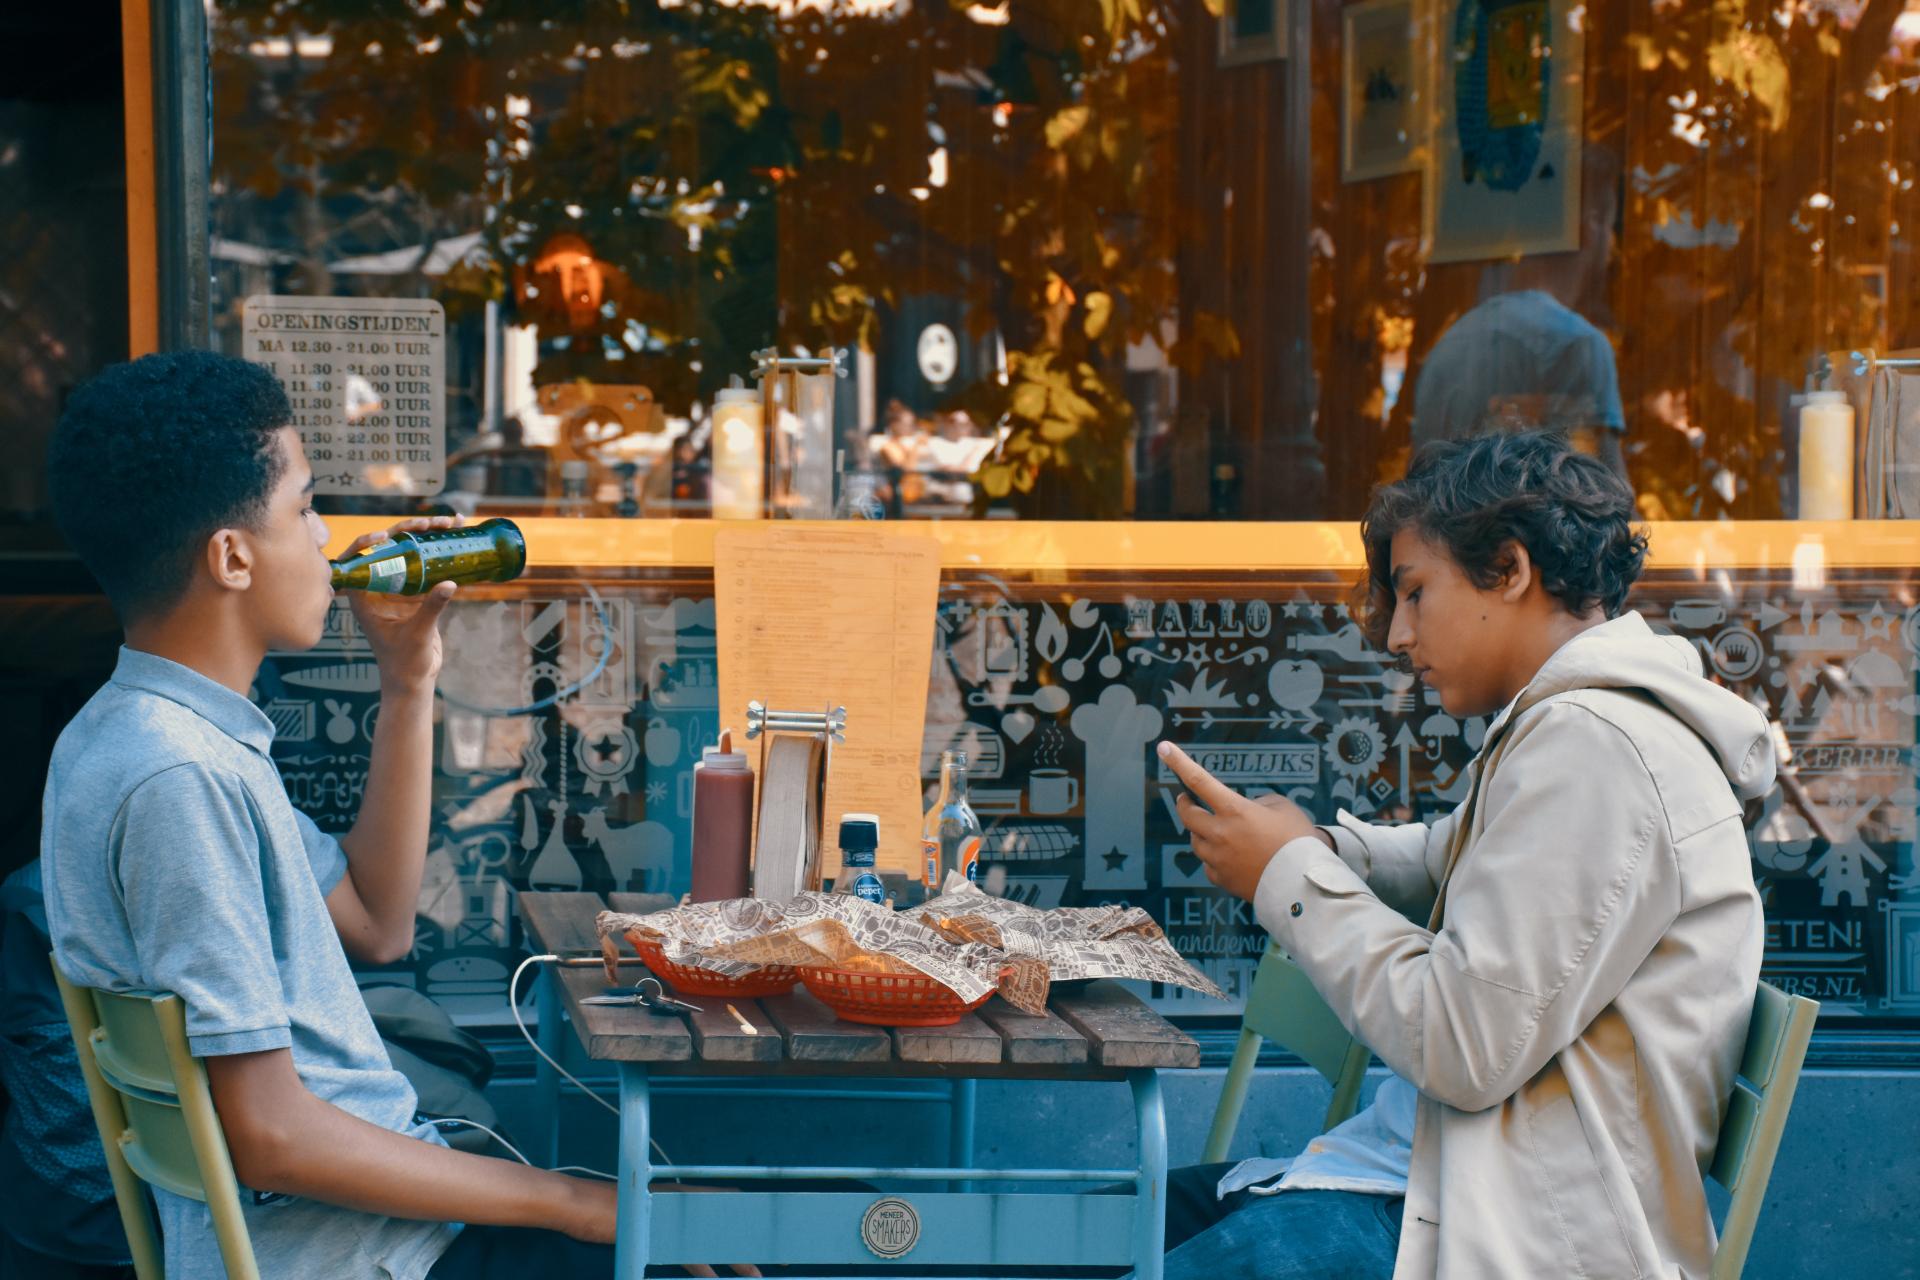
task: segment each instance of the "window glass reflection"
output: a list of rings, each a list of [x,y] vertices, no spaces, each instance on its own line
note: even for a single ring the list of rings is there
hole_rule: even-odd
[[[547,11],[426,4],[387,9],[222,0],[213,11],[216,333],[237,351],[246,298],[264,294],[436,299],[446,311],[445,491],[388,490],[335,505],[655,516],[714,513],[716,404],[735,376],[753,391],[756,352],[847,353],[825,437],[809,442],[763,407],[761,456],[834,478],[824,514],[941,518],[1351,519],[1421,440],[1473,430],[1560,424],[1627,473],[1649,519],[1790,518],[1837,495],[1858,515],[1911,514],[1917,367],[1897,363],[1920,339],[1910,250],[1915,174],[1901,143],[1920,121],[1920,10],[1907,3],[1695,6],[1649,0],[1266,6],[1225,23],[1197,5],[980,5],[679,3],[630,13],[613,5]],[[1816,441],[1804,480],[1800,397],[1819,388],[1848,395],[1850,435]],[[721,506],[747,500],[723,477]]]

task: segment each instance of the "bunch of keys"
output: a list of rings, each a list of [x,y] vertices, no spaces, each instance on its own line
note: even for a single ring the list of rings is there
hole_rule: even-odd
[[[703,1012],[700,1007],[680,1000],[668,994],[662,983],[652,975],[640,979],[631,990],[617,990],[581,999],[581,1005],[618,1006],[641,1006],[656,1014],[682,1014]]]

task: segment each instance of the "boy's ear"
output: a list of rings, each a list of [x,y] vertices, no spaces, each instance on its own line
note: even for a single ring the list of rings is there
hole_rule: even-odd
[[[245,531],[232,528],[223,528],[216,531],[208,538],[205,548],[205,563],[211,579],[216,586],[224,590],[243,591],[251,588],[255,564],[254,551]]]
[[[1518,604],[1536,578],[1529,554],[1525,546],[1516,540],[1510,540],[1501,548],[1501,555],[1507,568],[1498,587],[1502,600],[1508,604]]]

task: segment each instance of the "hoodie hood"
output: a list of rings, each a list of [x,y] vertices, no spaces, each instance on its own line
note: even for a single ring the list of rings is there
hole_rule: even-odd
[[[1699,652],[1683,637],[1655,634],[1638,612],[1627,612],[1576,636],[1555,652],[1490,730],[1489,739],[1514,716],[1549,696],[1587,688],[1615,688],[1644,692],[1693,731],[1709,749],[1740,800],[1745,801],[1767,794],[1775,782],[1776,760],[1767,719],[1759,710],[1731,691],[1704,678]]]

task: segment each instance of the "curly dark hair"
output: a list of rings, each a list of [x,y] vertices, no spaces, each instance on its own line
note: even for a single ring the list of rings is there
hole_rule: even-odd
[[[148,356],[106,369],[72,392],[49,446],[48,477],[55,521],[115,605],[123,623],[166,608],[185,592],[193,561],[213,533],[224,527],[256,527],[284,468],[272,434],[292,421],[289,399],[272,373],[263,366],[210,352],[184,351]]]
[[[1609,618],[1617,615],[1644,564],[1648,537],[1633,527],[1634,497],[1626,482],[1605,464],[1574,449],[1562,432],[1535,431],[1430,443],[1416,454],[1404,479],[1377,487],[1360,526],[1369,568],[1358,605],[1362,624],[1373,647],[1384,651],[1395,605],[1391,544],[1396,533],[1410,527],[1447,550],[1468,578],[1483,590],[1495,586],[1512,565],[1503,549],[1511,542],[1525,547],[1546,591],[1577,616],[1599,607]]]

